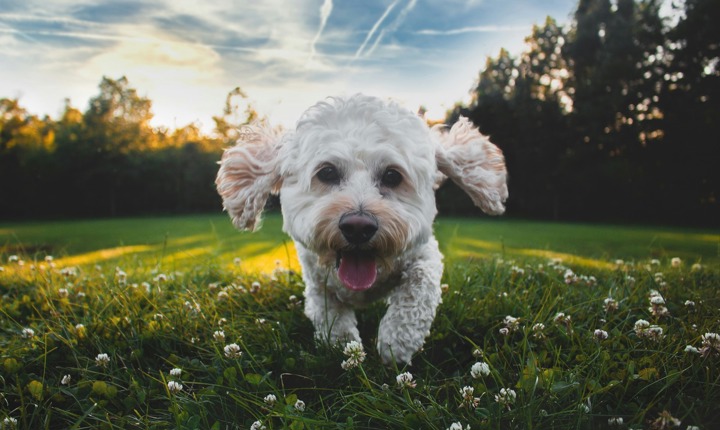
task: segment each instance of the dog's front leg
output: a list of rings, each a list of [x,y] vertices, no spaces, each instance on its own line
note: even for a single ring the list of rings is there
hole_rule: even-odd
[[[439,251],[435,240],[431,239],[425,246],[420,257],[409,263],[408,267],[404,271],[400,285],[392,291],[387,300],[389,306],[385,315],[380,322],[377,345],[380,356],[384,364],[388,365],[394,362],[409,364],[414,353],[422,348],[425,338],[429,335],[431,326],[435,316],[436,310],[441,301],[441,292],[440,283],[443,269],[442,256]]]
[[[322,288],[314,284],[306,283],[305,296],[305,314],[313,323],[315,330],[315,337],[320,340],[335,343],[347,342],[353,340],[361,342],[357,325],[356,317],[353,309],[340,302],[334,294],[326,288]]]

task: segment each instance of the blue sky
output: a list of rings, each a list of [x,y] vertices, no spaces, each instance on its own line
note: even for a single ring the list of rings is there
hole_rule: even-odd
[[[154,124],[174,127],[196,122],[208,131],[212,126],[211,116],[221,114],[226,94],[239,85],[262,115],[268,116],[273,123],[291,126],[304,109],[327,96],[360,92],[393,98],[413,109],[424,103],[431,117],[439,117],[457,101],[468,100],[468,93],[487,56],[496,56],[502,46],[517,54],[521,52],[534,24],[542,24],[548,15],[567,24],[578,0],[371,0],[363,1],[337,0],[209,1],[167,0],[74,1],[57,0],[0,0],[0,97],[20,98],[21,104],[35,114],[58,116],[67,97],[75,107],[85,111],[89,98],[98,93],[97,86],[103,75],[113,78],[127,76],[132,86],[153,101]]]

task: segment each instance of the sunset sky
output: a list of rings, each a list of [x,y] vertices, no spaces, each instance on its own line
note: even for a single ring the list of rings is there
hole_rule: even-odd
[[[128,77],[131,86],[153,101],[154,124],[173,128],[195,122],[208,131],[212,129],[211,116],[221,114],[227,92],[241,86],[261,115],[267,115],[272,123],[291,126],[304,109],[326,96],[359,92],[393,98],[413,109],[424,104],[430,118],[438,118],[457,101],[468,100],[468,93],[487,56],[496,56],[502,46],[515,55],[521,52],[534,24],[542,24],[548,14],[564,25],[569,22],[577,0],[467,0],[463,1],[393,0],[344,1],[336,0],[211,1],[163,0],[82,1],[57,0],[0,0],[0,97],[19,98],[21,105],[33,113],[58,117],[67,97],[75,107],[85,111],[89,98],[97,94],[101,77]]]

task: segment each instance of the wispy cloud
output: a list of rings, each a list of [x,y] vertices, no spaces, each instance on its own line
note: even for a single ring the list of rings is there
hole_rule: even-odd
[[[320,9],[320,24],[317,32],[311,43],[310,52],[310,56],[308,62],[312,60],[316,53],[316,45],[320,38],[324,30],[328,20],[333,8],[333,4],[332,0],[324,0],[324,1]]]
[[[522,26],[502,26],[490,25],[488,26],[474,26],[443,30],[433,29],[424,29],[413,32],[414,34],[426,36],[450,36],[468,33],[488,33],[507,32],[528,31],[528,27],[524,25]]]
[[[369,56],[373,54],[386,34],[391,33],[395,31],[402,25],[405,20],[407,16],[414,8],[418,0],[410,0],[406,6],[401,10],[396,18],[387,26],[383,28],[370,49],[367,51],[366,55]]]
[[[384,12],[380,17],[375,23],[371,29],[367,34],[364,40],[358,49],[355,54],[356,59],[360,57],[369,41],[370,41],[377,30],[382,24],[396,6],[401,0],[395,0],[386,8]]]

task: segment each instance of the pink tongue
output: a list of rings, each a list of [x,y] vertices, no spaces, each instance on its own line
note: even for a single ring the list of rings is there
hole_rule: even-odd
[[[341,257],[338,273],[339,277],[342,282],[349,290],[360,291],[366,290],[372,286],[376,279],[377,271],[375,259],[370,256],[354,253],[343,253]]]

